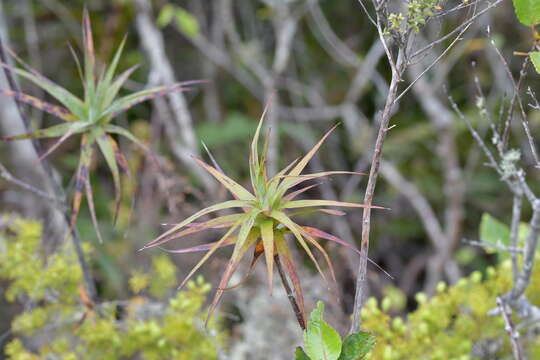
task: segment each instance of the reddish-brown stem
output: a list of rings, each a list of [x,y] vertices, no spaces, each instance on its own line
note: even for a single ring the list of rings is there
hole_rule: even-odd
[[[303,330],[307,329],[306,328],[305,320],[302,312],[299,307],[295,297],[292,289],[287,279],[282,266],[279,256],[276,255],[274,258],[275,262],[277,268],[285,290],[288,298],[291,304],[293,310],[297,319],[298,323]]]

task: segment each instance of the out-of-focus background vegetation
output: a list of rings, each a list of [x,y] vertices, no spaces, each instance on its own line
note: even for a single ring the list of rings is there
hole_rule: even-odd
[[[201,277],[177,295],[176,286],[201,256],[197,254],[169,255],[158,249],[136,251],[164,230],[205,206],[228,199],[225,191],[206,174],[197,169],[189,155],[206,156],[203,140],[227,175],[248,186],[248,146],[268,95],[275,94],[267,122],[271,129],[269,168],[278,170],[310,149],[328,127],[341,123],[309,166],[309,171],[340,170],[368,172],[376,130],[376,112],[384,105],[390,73],[381,43],[357,1],[277,0],[248,1],[154,0],[19,0],[0,3],[0,35],[10,48],[46,76],[77,94],[83,92],[69,45],[81,53],[81,13],[86,5],[92,20],[98,61],[109,61],[125,34],[129,34],[119,70],[141,64],[126,85],[127,91],[140,90],[152,84],[198,79],[210,80],[183,94],[138,105],[119,117],[117,123],[131,130],[158,154],[159,168],[136,147],[120,140],[133,174],[124,177],[120,215],[115,228],[111,220],[114,209],[113,185],[107,167],[98,158],[91,175],[95,204],[104,242],[99,244],[85,204],[77,223],[102,306],[85,305],[79,269],[50,202],[0,179],[0,345],[9,359],[143,358],[148,359],[210,359],[226,353],[232,359],[288,359],[302,338],[282,288],[277,286],[271,298],[265,286],[264,267],[260,263],[244,285],[226,293],[218,315],[207,331],[203,328],[207,295],[217,285],[229,251],[223,250],[200,270]],[[502,256],[463,241],[503,241],[512,215],[512,197],[496,173],[485,165],[485,159],[466,127],[453,113],[446,95],[451,94],[483,136],[489,140],[490,125],[478,110],[480,100],[487,103],[495,119],[506,109],[513,87],[493,46],[497,46],[515,75],[520,71],[522,59],[512,53],[531,49],[531,30],[517,22],[510,1],[504,1],[478,18],[458,42],[400,101],[389,130],[375,202],[392,210],[374,212],[369,257],[392,275],[392,280],[375,267],[369,267],[369,295],[386,300],[382,307],[387,314],[401,316],[418,308],[418,292],[444,298],[444,284],[452,285],[474,272],[488,279],[471,300],[462,299],[468,291],[454,290],[455,303],[483,303],[479,312],[488,311],[499,292],[488,282],[505,272]],[[326,302],[329,321],[343,333],[349,326],[358,258],[354,252],[330,243],[326,246],[336,269],[338,289],[330,289],[300,252],[294,255],[306,265],[300,271],[308,309],[320,298]],[[463,354],[483,356],[478,344],[509,352],[507,343],[497,345],[497,337],[504,338],[504,323],[485,318],[470,321],[470,325],[486,324],[487,333],[455,324],[459,344],[441,341],[451,353],[443,352],[437,359],[466,359]],[[44,182],[29,142],[0,143],[0,162],[12,175],[41,189]],[[304,196],[355,202],[363,201],[365,178],[340,174],[307,192]],[[361,210],[352,210],[342,217],[306,215],[305,221],[360,247]],[[80,145],[75,138],[62,145],[48,159],[68,196],[72,195]],[[426,45],[459,25],[470,6],[441,17],[433,17],[416,39]],[[0,133],[24,133],[12,99],[4,96],[0,100]],[[449,45],[453,38],[439,43],[405,73],[404,88]],[[403,324],[390,323],[388,330],[370,316],[379,311],[372,301],[364,314],[375,331],[406,331]],[[517,121],[511,139],[514,148],[522,148],[524,163],[532,163],[526,140]],[[175,248],[218,240],[219,230],[175,242]],[[27,107],[34,129],[57,123],[55,118]],[[372,358],[403,359],[413,354],[403,348],[409,340],[394,344],[395,354],[380,351]],[[529,122],[533,135],[540,130],[540,112],[530,111]],[[21,80],[20,85],[29,94],[52,101],[39,89]],[[447,322],[433,327],[424,336],[447,330],[453,318],[449,314]],[[526,168],[531,187],[537,188],[537,169]],[[531,73],[526,84],[537,91],[540,77]],[[460,2],[443,0],[438,4],[443,10]],[[540,275],[535,274],[531,289],[539,290]],[[479,100],[474,75],[486,96]],[[483,281],[469,277],[464,287]],[[6,78],[1,75],[0,88],[7,89]],[[531,210],[525,206],[522,218],[527,219]],[[45,149],[55,141],[43,140]]]

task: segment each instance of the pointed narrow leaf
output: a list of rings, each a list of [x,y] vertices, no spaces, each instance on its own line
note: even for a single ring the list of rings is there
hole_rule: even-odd
[[[61,87],[31,67],[18,57],[14,52],[10,51],[11,56],[15,58],[26,70],[16,68],[4,63],[0,62],[0,66],[30,81],[47,92],[66,107],[70,111],[78,118],[84,120],[84,104],[80,99],[65,89]]]
[[[145,249],[153,246],[161,240],[169,236],[178,231],[188,224],[201,217],[209,213],[230,208],[244,207],[248,207],[249,205],[247,202],[239,200],[232,200],[216,204],[201,210],[193,215],[189,217],[161,235],[150,243],[141,249]]]
[[[97,137],[97,143],[106,161],[111,172],[113,178],[114,190],[115,195],[114,198],[114,203],[113,224],[116,224],[117,217],[120,206],[121,198],[121,186],[120,175],[118,165],[116,161],[116,155],[118,148],[118,146],[114,139],[108,135],[103,133]]]
[[[156,156],[152,154],[152,152],[148,147],[148,146],[141,141],[130,132],[122,127],[110,124],[109,124],[104,127],[104,131],[108,133],[111,133],[116,134],[122,136],[126,138],[142,149],[145,153],[153,157],[155,157]]]
[[[64,123],[52,126],[44,129],[40,129],[30,133],[18,135],[0,137],[0,140],[4,141],[8,141],[28,139],[52,138],[56,137],[60,137],[68,132],[73,131],[73,133],[79,133],[84,131],[88,125],[82,122],[75,123]],[[75,128],[75,130],[71,129]]]
[[[275,236],[275,246],[280,260],[282,261],[286,271],[293,285],[294,290],[296,297],[296,301],[305,324],[306,320],[304,299],[299,277],[294,264],[290,250],[282,233],[276,233]]]
[[[325,134],[313,148],[308,152],[290,172],[288,175],[292,176],[296,176],[300,174],[305,167],[318,150],[327,137],[330,135],[337,126],[338,125],[334,125],[331,129],[326,132]]]
[[[132,175],[130,173],[129,164],[126,157],[125,156],[120,149],[118,145],[115,140],[113,147],[113,149],[115,153],[115,158],[121,172],[128,175],[128,176]]]
[[[263,241],[265,257],[267,266],[268,283],[270,294],[272,293],[273,272],[274,256],[274,236],[273,221],[269,220],[261,223],[260,227],[261,231],[261,236]]]
[[[112,60],[106,71],[102,81],[100,82],[99,87],[100,93],[105,90],[109,88],[116,72],[124,47],[126,42],[127,36],[124,36],[114,55]]]
[[[84,78],[81,65],[79,58],[72,45],[70,44],[72,43],[68,43],[68,47],[76,64],[77,69],[81,83],[84,83]]]
[[[326,262],[331,274],[332,279],[337,289],[337,282],[334,269],[328,254],[320,244],[307,232],[300,226],[298,226],[298,227],[302,234],[304,238],[319,250],[323,256]]]
[[[283,169],[280,171],[268,181],[269,192],[271,193],[275,191],[279,185],[279,184],[282,179],[284,174],[292,168],[297,162],[300,158],[297,158]]]
[[[252,273],[255,265],[260,257],[264,252],[264,247],[262,246],[262,242],[258,242],[260,243],[254,248],[254,254],[250,265],[246,274],[243,279],[238,282],[238,283],[234,285],[230,285],[222,289],[226,291],[229,290],[236,288],[240,286],[247,281],[250,276]]]
[[[255,223],[257,217],[262,211],[254,208],[251,212],[246,213],[243,217],[244,219],[239,231],[237,239],[237,243],[235,247],[235,250],[232,255],[233,259],[236,255],[236,252],[240,250],[243,246]]]
[[[342,211],[333,209],[326,209],[323,208],[319,209],[308,209],[300,210],[289,213],[289,217],[306,214],[318,212],[322,212],[328,214],[336,216],[342,216],[346,215],[346,213]]]
[[[95,90],[95,65],[96,63],[94,45],[89,14],[85,7],[83,14],[83,34],[84,56],[85,85],[86,95],[86,100],[93,98]]]
[[[236,244],[234,253],[229,262],[220,281],[219,285],[210,307],[208,313],[205,323],[206,327],[212,315],[216,308],[223,293],[227,287],[229,280],[236,270],[243,256],[248,250],[252,246],[254,245],[259,236],[259,232],[255,231],[250,231],[242,245],[239,240]]]
[[[202,144],[213,165],[215,169],[217,169],[220,173],[224,174],[224,172],[217,162],[213,155],[212,154],[209,149],[203,141],[201,141]]]
[[[213,167],[207,164],[201,160],[195,157],[193,157],[201,167],[202,167],[206,170],[233,194],[236,199],[243,200],[255,200],[255,197],[248,191],[243,187],[230,178]]]
[[[337,237],[331,234],[325,232],[319,229],[307,226],[302,226],[302,229],[308,233],[313,237],[320,238],[332,241],[338,244],[346,247],[354,251],[360,255],[360,251],[356,247]],[[376,263],[368,257],[368,262],[369,262],[380,270],[391,279],[395,279],[389,273]]]
[[[191,81],[181,82],[170,85],[154,87],[154,88],[143,90],[116,100],[102,113],[102,116],[112,115],[113,117],[139,103],[149,100],[177,91],[183,91],[189,89],[187,86],[206,82],[202,80],[193,80]]]
[[[99,243],[103,243],[103,238],[102,238],[95,210],[94,202],[93,197],[93,192],[91,186],[90,174],[88,174],[88,177],[86,182],[85,183],[86,196],[89,210],[91,217],[92,222],[98,238]]]
[[[326,280],[326,276],[325,276],[311,250],[303,238],[300,231],[299,226],[295,223],[284,213],[280,211],[272,211],[269,216],[275,219],[289,229],[293,233],[295,237],[302,247],[305,250],[309,257],[316,267],[321,276]]]
[[[259,121],[256,131],[251,144],[251,150],[249,160],[249,164],[251,180],[254,191],[258,192],[257,191],[257,187],[258,182],[257,175],[260,169],[259,157],[258,152],[258,142],[263,122],[270,105],[270,102],[267,102]]]
[[[364,173],[359,172],[341,171],[328,171],[322,172],[302,175],[292,176],[287,175],[283,176],[283,180],[280,186],[280,191],[283,193],[289,189],[306,181],[328,176],[335,175],[345,174],[358,175],[367,175]]]
[[[383,207],[371,205],[371,206],[363,204],[344,202],[328,200],[297,200],[293,201],[290,201],[282,205],[282,209],[289,209],[306,207],[327,206],[346,207],[367,208],[365,207],[376,209],[388,209]]]
[[[236,241],[236,237],[230,237],[220,244],[219,245],[217,241],[192,247],[180,249],[171,249],[161,248],[160,246],[160,249],[165,251],[169,253],[173,253],[177,254],[186,253],[198,252],[207,251],[218,245],[219,248],[227,246],[234,245]]]
[[[119,75],[110,86],[109,85],[103,93],[103,99],[101,100],[101,104],[102,108],[108,108],[112,103],[118,94],[120,90],[124,84],[134,71],[138,69],[139,65],[134,65]]]
[[[215,244],[203,257],[189,273],[184,279],[178,289],[182,289],[187,282],[200,267],[214,254],[216,250],[220,248],[223,243],[230,237],[239,226],[241,222],[239,221],[227,231],[225,235],[218,241]]]
[[[302,188],[291,193],[284,197],[282,201],[285,202],[291,201],[293,199],[299,195],[313,188],[314,187],[321,185],[321,183],[316,183],[318,184],[313,184]]]
[[[206,230],[212,228],[212,229],[224,227],[229,227],[233,225],[245,214],[232,214],[212,219],[204,222],[196,223],[186,224],[187,229],[184,230],[165,237],[158,241],[155,240],[148,244],[140,250],[161,245],[166,242],[183,237],[187,235],[195,233]]]
[[[6,96],[12,97],[17,101],[28,104],[42,111],[46,112],[55,116],[65,121],[73,121],[77,118],[67,109],[63,107],[51,104],[47,102],[41,100],[30,95],[22,93],[9,90],[4,90],[0,89],[0,93]]]
[[[85,134],[82,139],[81,144],[81,151],[78,169],[76,176],[75,188],[75,192],[72,205],[70,224],[70,229],[74,229],[80,209],[83,191],[85,190],[89,175],[89,170],[93,155],[94,149],[94,143],[91,134]]]
[[[51,147],[47,149],[47,151],[39,156],[39,161],[43,160],[47,157],[53,152],[64,142],[75,133],[74,127],[70,127],[70,129],[59,138]]]

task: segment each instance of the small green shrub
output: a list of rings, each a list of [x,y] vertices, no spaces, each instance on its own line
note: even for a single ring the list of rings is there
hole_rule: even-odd
[[[438,285],[436,294],[429,300],[425,294],[417,293],[418,308],[404,319],[400,317],[392,317],[371,297],[362,311],[363,326],[376,336],[377,342],[373,351],[368,355],[366,359],[397,360],[417,359],[432,360],[444,360],[453,359],[460,360],[484,358],[495,359],[511,359],[512,355],[507,333],[504,329],[504,322],[501,316],[490,316],[488,312],[496,307],[496,296],[506,293],[511,288],[511,260],[506,260],[496,268],[488,267],[484,275],[477,271],[466,278],[462,278],[456,285],[449,287],[442,283]],[[521,338],[530,359],[540,359],[540,336],[530,334]],[[535,266],[531,285],[526,295],[533,304],[540,305],[540,267]],[[391,298],[385,298],[381,303],[391,302]],[[519,324],[519,319],[515,318],[515,323]],[[521,329],[524,336],[526,331]]]
[[[147,360],[170,359],[217,359],[216,346],[224,341],[226,335],[219,330],[218,318],[211,322],[205,331],[202,318],[206,311],[202,308],[211,287],[200,277],[188,283],[185,291],[179,292],[169,298],[161,298],[168,293],[173,293],[176,282],[175,267],[165,255],[153,258],[151,270],[146,273],[136,269],[130,283],[133,292],[140,295],[128,299],[92,304],[86,298],[80,287],[82,277],[75,255],[68,245],[46,258],[40,248],[41,226],[38,222],[19,219],[10,220],[5,217],[6,226],[0,233],[0,280],[9,280],[5,296],[9,302],[20,301],[29,309],[14,317],[11,326],[13,337],[4,349],[8,360],[57,359],[123,359],[137,355]],[[91,249],[85,248],[87,255]]]

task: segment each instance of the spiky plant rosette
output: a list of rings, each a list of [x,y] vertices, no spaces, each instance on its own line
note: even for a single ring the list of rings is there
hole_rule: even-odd
[[[90,165],[98,147],[101,152],[112,174],[115,193],[115,205],[114,216],[116,220],[121,198],[121,190],[120,171],[128,172],[126,160],[113,136],[122,136],[148,152],[147,148],[129,130],[111,123],[115,117],[137,104],[172,92],[187,90],[186,85],[197,83],[202,81],[189,81],[151,88],[120,97],[119,92],[131,74],[137,69],[135,65],[116,76],[117,69],[126,40],[125,36],[116,51],[110,64],[102,67],[98,74],[89,14],[85,9],[83,17],[83,33],[84,63],[82,68],[74,51],[73,53],[84,88],[84,97],[80,98],[50,80],[28,65],[12,52],[11,54],[23,68],[16,68],[4,63],[0,63],[2,67],[37,85],[62,105],[54,105],[27,94],[10,90],[0,90],[1,94],[12,97],[17,101],[28,104],[53,115],[63,121],[63,123],[21,135],[0,137],[0,140],[8,141],[25,139],[60,138],[39,159],[43,159],[74,134],[81,134],[80,157],[75,182],[75,192],[72,203],[71,228],[75,225],[85,190],[91,217],[99,239],[101,239],[94,208],[92,191],[89,176]]]
[[[305,182],[337,174],[364,174],[345,171],[330,171],[301,175],[303,170],[335,127],[331,128],[322,138],[304,157],[296,160],[272,177],[268,177],[266,166],[268,139],[267,135],[262,154],[259,156],[258,141],[266,112],[266,108],[259,123],[251,145],[249,165],[252,193],[224,174],[220,169],[195,158],[195,160],[227,189],[235,199],[216,204],[199,211],[165,232],[140,250],[160,246],[170,241],[208,229],[228,228],[224,235],[217,241],[193,247],[176,250],[165,250],[174,253],[207,252],[186,277],[180,285],[180,289],[204,263],[220,248],[234,245],[233,253],[225,269],[208,314],[208,319],[215,309],[233,274],[237,269],[244,255],[253,247],[254,251],[252,266],[263,253],[266,261],[268,285],[272,289],[274,261],[279,261],[283,266],[286,274],[292,283],[296,299],[301,315],[305,319],[304,301],[298,273],[286,237],[290,233],[312,261],[321,275],[326,281],[326,277],[310,247],[315,247],[322,255],[329,269],[333,280],[335,281],[334,272],[329,256],[318,240],[326,239],[359,251],[351,245],[334,236],[314,227],[300,225],[292,219],[301,214],[320,212],[332,215],[344,215],[342,211],[325,208],[333,207],[364,208],[368,205],[328,200],[295,200],[299,195],[317,185],[304,186],[296,190],[292,189]],[[194,222],[203,216],[217,211],[239,207],[243,212],[221,216],[202,222]],[[373,208],[383,208],[376,206],[369,206]]]

